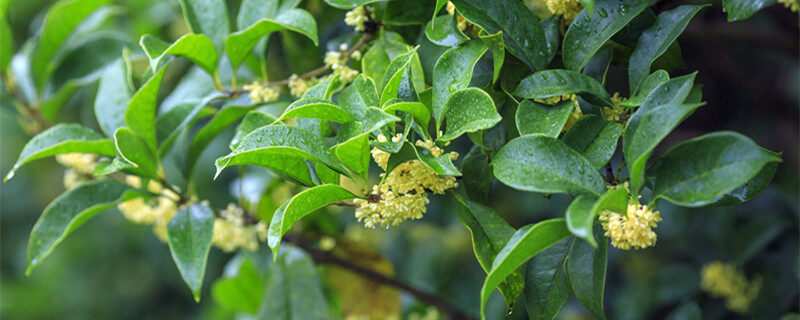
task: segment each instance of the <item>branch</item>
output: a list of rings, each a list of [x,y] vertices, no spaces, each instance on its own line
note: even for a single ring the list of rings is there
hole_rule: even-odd
[[[314,261],[318,263],[336,265],[374,282],[394,287],[404,291],[412,295],[421,301],[436,307],[444,313],[451,319],[477,319],[474,317],[459,309],[447,301],[439,297],[432,295],[395,278],[384,275],[346,260],[340,258],[328,252],[316,248],[304,240],[297,234],[288,234],[284,236],[284,241],[295,245],[308,252]]]

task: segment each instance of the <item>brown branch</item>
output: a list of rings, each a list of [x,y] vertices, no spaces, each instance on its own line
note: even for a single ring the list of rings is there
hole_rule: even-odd
[[[323,264],[331,264],[341,267],[369,280],[385,285],[391,286],[404,291],[414,296],[419,300],[437,308],[447,315],[451,319],[476,319],[475,317],[459,309],[444,299],[421,290],[395,278],[384,275],[346,260],[338,257],[328,252],[319,249],[302,239],[302,236],[298,234],[288,234],[284,236],[284,241],[295,245],[306,251],[312,258],[315,262]]]

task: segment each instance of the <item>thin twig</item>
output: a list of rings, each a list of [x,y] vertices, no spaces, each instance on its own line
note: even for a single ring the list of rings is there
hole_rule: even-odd
[[[291,243],[305,250],[312,258],[317,263],[336,265],[374,282],[394,287],[404,291],[412,295],[421,301],[431,305],[437,308],[447,315],[451,319],[476,319],[475,317],[459,309],[444,299],[421,290],[395,278],[384,275],[346,260],[338,257],[326,251],[320,250],[304,240],[299,234],[288,234],[284,236],[284,241]]]

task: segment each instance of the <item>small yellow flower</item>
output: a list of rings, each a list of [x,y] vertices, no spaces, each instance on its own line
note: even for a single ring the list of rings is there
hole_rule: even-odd
[[[647,206],[639,204],[629,204],[624,215],[613,211],[605,210],[600,214],[599,219],[602,223],[604,229],[606,230],[605,235],[609,237],[612,241],[613,246],[623,250],[628,250],[632,248],[638,249],[642,249],[655,245],[657,234],[651,229],[657,227],[657,222],[661,221],[660,213],[657,211],[651,211]]]
[[[299,78],[297,74],[294,74],[289,77],[288,81],[288,85],[290,90],[290,94],[296,97],[300,97],[304,94],[310,89],[310,85],[306,80]]]
[[[177,199],[180,198],[176,194],[169,190],[164,189],[161,185],[154,181],[150,180],[146,190],[158,194],[158,196],[147,200],[138,198],[124,202],[118,205],[118,209],[122,212],[125,218],[135,223],[153,225],[153,231],[162,241],[166,241],[167,237],[166,230],[167,225],[171,219],[178,211]],[[140,178],[135,176],[126,176],[126,182],[135,187],[141,187],[142,182]]]
[[[727,308],[735,312],[742,313],[746,312],[752,303],[757,298],[762,283],[760,278],[749,282],[744,274],[732,264],[716,261],[703,267],[701,271],[701,288],[712,296],[726,299],[726,304]]]
[[[227,252],[231,252],[241,248],[253,251],[258,250],[258,241],[266,231],[265,225],[262,221],[255,225],[248,225],[244,219],[244,210],[231,202],[226,209],[220,212],[220,217],[215,219],[212,240],[212,244]]]
[[[610,121],[619,121],[626,111],[625,107],[620,104],[627,99],[619,96],[618,92],[611,97],[611,100],[615,107],[603,107],[602,114],[604,119]]]
[[[797,12],[800,7],[800,3],[798,3],[798,0],[778,0],[778,2],[782,4],[787,8],[793,12]]]
[[[456,8],[454,4],[450,1],[449,0],[446,4],[446,10],[449,15],[454,15],[455,13]]]
[[[68,190],[74,189],[74,188],[87,181],[76,169],[70,168],[66,170],[65,169],[63,181],[65,189]]]
[[[249,91],[249,96],[252,102],[255,103],[269,102],[274,101],[278,99],[279,95],[278,91],[277,91],[271,87],[267,86],[266,87],[257,82],[253,82],[244,86],[244,90]]]
[[[369,20],[368,13],[364,6],[359,6],[350,11],[346,12],[344,23],[354,27],[356,31],[365,31],[365,22]]]
[[[65,154],[60,154],[56,155],[57,162],[66,167],[71,168],[77,171],[77,173],[83,174],[87,174],[87,175],[92,173],[97,163],[97,156],[93,154],[83,153],[69,153]]]
[[[576,0],[546,0],[546,5],[549,10],[554,14],[562,16],[567,23],[571,22],[579,14],[582,9],[581,4]]]

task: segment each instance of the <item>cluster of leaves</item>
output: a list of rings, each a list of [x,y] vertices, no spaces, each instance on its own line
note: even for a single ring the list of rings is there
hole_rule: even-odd
[[[686,207],[734,205],[751,199],[769,184],[781,157],[760,147],[747,137],[733,132],[716,132],[683,142],[651,160],[654,149],[675,128],[704,103],[694,74],[672,75],[669,61],[681,58],[676,39],[704,5],[684,5],[656,14],[645,0],[611,0],[581,1],[586,8],[567,26],[556,16],[540,20],[527,6],[517,0],[453,0],[457,14],[440,13],[448,1],[415,1],[325,0],[340,10],[370,5],[370,23],[379,26],[345,40],[355,46],[366,45],[358,78],[344,82],[335,71],[299,97],[282,96],[285,107],[273,115],[262,103],[252,103],[236,81],[265,82],[267,40],[274,32],[295,32],[318,44],[316,19],[292,0],[242,0],[234,22],[222,0],[181,0],[181,8],[191,32],[170,43],[150,35],[141,36],[138,49],[119,36],[96,31],[117,12],[103,0],[62,0],[48,10],[37,37],[25,41],[16,54],[4,14],[0,15],[0,69],[9,92],[14,92],[21,114],[31,119],[33,130],[48,127],[28,142],[6,179],[25,163],[58,154],[87,153],[107,158],[94,169],[94,179],[62,194],[46,208],[31,232],[28,250],[28,273],[70,233],[98,213],[126,201],[159,196],[117,180],[119,172],[155,181],[181,194],[181,208],[168,225],[168,243],[178,269],[198,300],[213,232],[215,211],[194,194],[194,186],[214,182],[190,180],[195,167],[207,146],[228,127],[236,127],[229,153],[215,160],[217,175],[230,166],[252,165],[267,168],[286,181],[305,188],[262,219],[270,221],[267,242],[276,260],[266,287],[247,287],[258,274],[246,261],[239,268],[239,275],[217,286],[257,298],[230,302],[245,313],[289,314],[304,319],[327,318],[324,309],[306,307],[323,300],[311,259],[303,251],[280,242],[296,222],[321,207],[367,196],[371,148],[390,153],[387,172],[405,161],[418,160],[436,174],[459,177],[463,188],[451,194],[458,202],[458,217],[471,232],[476,257],[487,274],[481,293],[481,310],[498,287],[510,307],[521,302],[532,318],[554,318],[572,293],[593,315],[604,319],[603,300],[608,244],[595,217],[603,211],[626,212],[628,203],[645,195],[653,209],[661,199]],[[563,193],[574,197],[561,219],[550,219],[515,230],[487,204],[494,179],[515,189],[546,194]],[[100,132],[79,124],[53,124],[61,107],[80,88],[99,81],[94,107]],[[213,86],[207,88],[178,86],[169,94],[161,83],[182,59],[188,59]],[[605,87],[607,69],[614,63],[628,68],[629,99],[616,104]],[[447,153],[437,156],[412,142],[431,140],[443,148],[456,139],[474,144],[458,166]],[[745,19],[769,2],[731,0],[722,2],[731,20]],[[574,108],[571,100],[550,106],[542,100],[574,94],[584,115],[574,125],[566,126]],[[94,52],[100,47],[115,54],[100,57],[90,66],[71,64],[72,57]],[[180,153],[180,177],[165,176],[164,159],[171,153]],[[133,83],[132,61],[144,59],[149,64],[138,87]],[[604,117],[604,108],[619,108],[623,116],[613,120]],[[294,285],[308,289],[304,295],[279,295]],[[415,47],[406,42],[407,34],[418,35]],[[458,18],[464,18],[471,26],[461,31]],[[630,188],[607,188],[628,180]],[[402,138],[379,142],[378,135]],[[180,181],[180,189],[167,181]]]

